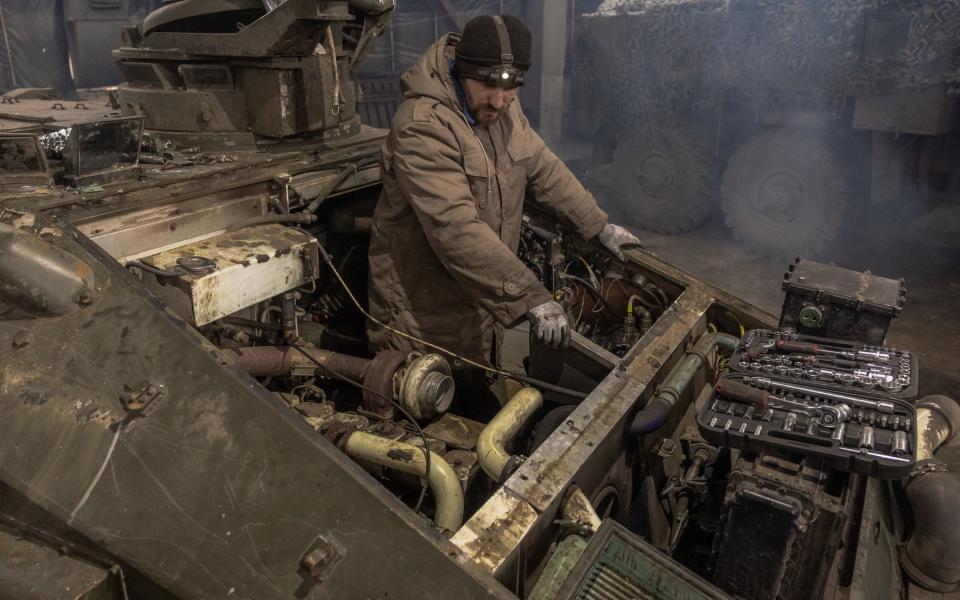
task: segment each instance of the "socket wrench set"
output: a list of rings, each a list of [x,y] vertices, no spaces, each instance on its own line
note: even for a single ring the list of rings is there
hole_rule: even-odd
[[[903,399],[913,399],[917,394],[916,359],[910,352],[881,346],[873,346],[850,341],[828,339],[789,332],[773,332],[765,330],[751,330],[744,335],[736,352],[730,362],[731,370],[745,376],[773,378],[802,385],[813,385],[842,392],[851,391],[879,397],[890,396]]]
[[[698,415],[698,424],[703,437],[713,443],[750,451],[771,448],[823,458],[832,468],[893,479],[907,476],[914,464],[916,447],[916,411],[912,401],[916,388],[916,360],[910,353],[890,348],[783,333],[755,330],[746,334],[730,362],[731,369],[716,385],[713,393]]]

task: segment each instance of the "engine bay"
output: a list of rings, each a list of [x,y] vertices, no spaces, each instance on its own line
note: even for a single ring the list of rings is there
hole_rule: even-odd
[[[174,243],[161,238],[152,249],[143,245],[142,229],[151,219],[167,230],[184,212],[153,209],[148,217],[127,217],[136,227],[109,227],[94,219],[77,226],[110,249],[140,283],[219,350],[223,366],[245,372],[433,528],[502,580],[512,580],[520,597],[553,598],[563,581],[548,575],[561,543],[574,537],[584,545],[605,521],[616,521],[648,560],[673,560],[706,581],[749,598],[802,597],[811,589],[844,588],[854,581],[836,576],[835,563],[849,561],[840,541],[858,534],[857,508],[873,490],[866,475],[902,476],[916,461],[912,425],[919,417],[909,401],[917,366],[909,351],[802,336],[753,308],[670,267],[640,249],[621,262],[591,243],[569,235],[562,223],[532,205],[525,217],[519,256],[565,308],[575,331],[571,347],[561,353],[536,344],[523,324],[505,332],[503,367],[479,374],[441,349],[431,353],[369,352],[364,331],[372,322],[365,308],[366,250],[377,186],[363,187],[313,203],[295,192],[296,177],[275,179],[256,199],[230,200],[229,205],[249,204],[254,214],[235,213],[210,232]],[[759,580],[735,568],[744,556],[779,556],[779,577]],[[478,389],[499,402],[491,411],[477,409]],[[326,177],[343,182],[342,172],[362,170],[343,165]],[[610,524],[597,539],[614,539]],[[883,394],[898,393],[897,408]]]
[[[353,477],[367,478],[429,529],[522,598],[572,597],[610,576],[634,593],[664,594],[690,584],[704,597],[784,598],[831,597],[868,584],[856,566],[862,548],[898,539],[914,550],[902,553],[903,570],[923,578],[943,565],[941,558],[925,555],[915,535],[932,529],[923,516],[884,524],[880,538],[864,528],[863,511],[910,515],[911,495],[916,468],[954,438],[955,403],[935,396],[917,402],[917,355],[882,345],[886,329],[903,305],[903,283],[800,260],[786,272],[784,311],[779,320],[637,248],[626,249],[621,261],[592,242],[572,236],[564,223],[531,203],[525,212],[519,256],[564,308],[575,332],[566,351],[551,350],[533,340],[524,322],[505,330],[501,365],[484,371],[437,346],[427,353],[371,352],[366,339],[368,328],[383,326],[366,312],[367,246],[378,189],[370,161],[267,177],[218,195],[202,188],[143,207],[133,198],[97,206],[74,206],[59,216],[73,234],[57,237],[42,216],[4,209],[12,255],[28,257],[19,268],[26,292],[5,293],[4,323],[34,315],[72,315],[79,306],[100,311],[102,288],[123,279],[190,330],[221,371],[309,430],[354,465]],[[172,384],[146,383],[124,387],[121,414],[78,400],[82,414],[121,432],[160,418],[155,406],[173,396]],[[74,239],[112,265],[106,274],[64,244]],[[738,567],[746,560],[765,560],[776,576],[760,578]],[[633,568],[641,563],[665,575],[646,584]],[[891,586],[907,585],[899,571],[890,572]],[[43,286],[39,305],[30,285]],[[890,486],[906,477],[912,489]]]
[[[518,256],[562,307],[574,332],[565,351],[536,342],[524,320],[497,328],[502,353],[490,368],[417,338],[421,353],[370,348],[367,337],[386,325],[367,313],[368,247],[381,186],[379,158],[387,132],[362,125],[355,69],[392,18],[390,0],[255,0],[237,3],[169,2],[125,34],[114,55],[126,81],[102,101],[109,114],[51,102],[40,89],[3,96],[20,114],[3,144],[7,166],[0,181],[0,392],[6,413],[0,429],[0,541],[30,557],[13,570],[25,580],[70,568],[93,567],[109,598],[352,598],[421,597],[772,600],[949,597],[960,585],[955,509],[960,484],[945,454],[960,442],[960,406],[945,396],[918,397],[918,353],[886,345],[886,332],[905,304],[905,282],[799,259],[784,274],[785,299],[779,318],[635,246],[616,257],[532,200],[525,204]]]

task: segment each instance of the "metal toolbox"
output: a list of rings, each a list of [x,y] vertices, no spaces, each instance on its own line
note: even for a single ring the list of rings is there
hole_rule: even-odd
[[[862,394],[871,397],[890,397],[907,400],[917,396],[918,379],[917,358],[911,352],[890,347],[865,345],[861,343],[802,335],[788,332],[775,332],[764,330],[751,330],[745,334],[730,362],[731,371],[747,377],[774,378],[784,382],[821,388],[846,393]]]
[[[883,343],[891,320],[900,314],[906,295],[904,280],[895,280],[877,276],[868,272],[859,272],[798,258],[785,274],[783,285],[785,296],[778,328],[782,330],[789,328],[798,333],[879,345]]]
[[[854,389],[844,393],[781,381],[773,378],[745,376],[738,373],[730,373],[718,382],[711,397],[698,414],[698,426],[705,439],[713,443],[752,452],[770,448],[822,458],[828,466],[841,470],[893,479],[907,477],[915,461],[916,443],[916,410],[911,402],[891,397],[881,398],[868,396]]]

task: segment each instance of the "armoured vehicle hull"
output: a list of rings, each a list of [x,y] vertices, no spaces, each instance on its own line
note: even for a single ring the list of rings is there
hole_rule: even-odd
[[[902,497],[886,495],[886,483],[827,465],[813,454],[773,448],[747,453],[703,440],[696,421],[746,330],[776,330],[776,318],[638,248],[619,261],[591,241],[575,239],[561,221],[529,204],[520,255],[566,306],[577,331],[570,349],[559,356],[529,342],[523,326],[508,332],[504,370],[509,399],[490,420],[467,419],[461,399],[483,380],[462,374],[455,355],[370,353],[363,338],[367,233],[380,185],[376,156],[385,131],[329,123],[336,137],[306,127],[282,139],[247,131],[170,133],[184,117],[129,108],[131,81],[118,102],[52,110],[50,99],[20,99],[20,117],[4,121],[5,181],[0,200],[0,399],[6,411],[0,444],[3,504],[0,560],[6,589],[35,597],[173,598],[598,597],[900,597],[907,588],[895,546],[910,533],[883,518],[901,513]],[[331,25],[373,31],[384,22],[370,2],[322,2],[301,33],[309,37]],[[942,403],[926,413],[937,435],[909,438],[910,462],[955,436],[953,404]],[[905,550],[911,574],[933,587],[954,585],[954,560]],[[147,35],[135,50],[117,52],[182,77]],[[253,55],[241,66],[207,55],[204,64],[243,69],[287,68],[291,62]],[[753,570],[729,565],[747,551],[777,574],[758,585]],[[346,68],[364,37],[348,33],[332,41]],[[951,544],[951,525],[938,532],[921,518],[926,541]],[[164,88],[174,98],[195,92],[184,81]],[[762,515],[779,538],[762,528],[737,525]],[[217,138],[249,141],[247,151],[216,144]],[[954,476],[929,466],[921,482]],[[266,111],[299,94],[267,96]],[[39,586],[37,574],[58,574],[58,585]],[[927,498],[922,506],[932,516],[943,504]],[[275,11],[303,9],[305,3],[290,0]],[[166,119],[163,126],[140,128],[147,119]],[[196,67],[196,54],[175,58]]]

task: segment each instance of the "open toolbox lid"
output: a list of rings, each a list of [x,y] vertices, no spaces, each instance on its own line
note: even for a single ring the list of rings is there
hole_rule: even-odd
[[[859,311],[863,310],[893,317],[899,315],[906,297],[906,289],[903,279],[897,280],[873,275],[870,271],[858,272],[801,258],[797,258],[784,275],[783,289],[788,295],[793,293],[852,308]]]

